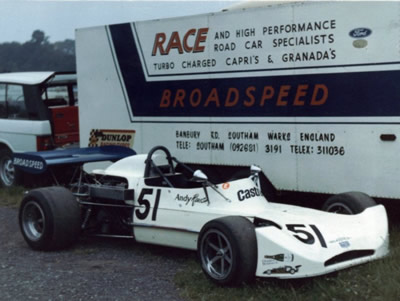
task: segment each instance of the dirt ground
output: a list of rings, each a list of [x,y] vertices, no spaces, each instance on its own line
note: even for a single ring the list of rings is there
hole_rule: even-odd
[[[83,238],[72,248],[63,251],[51,252],[40,252],[31,250],[25,242],[19,230],[16,209],[0,207],[0,300],[105,300],[182,300],[179,296],[179,291],[174,284],[174,276],[188,257],[193,256],[192,252],[176,249],[139,244],[126,239]]]

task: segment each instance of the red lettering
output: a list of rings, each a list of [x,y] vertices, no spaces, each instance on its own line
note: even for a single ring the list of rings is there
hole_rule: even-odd
[[[170,106],[171,91],[169,89],[165,89],[163,92],[162,97],[160,103],[160,108],[166,108]]]
[[[161,56],[166,54],[164,48],[163,49],[163,44],[166,40],[166,36],[165,33],[157,33],[155,39],[153,47],[152,56],[155,56],[157,53],[157,51],[159,48]]]
[[[297,88],[297,90],[295,98],[293,105],[296,106],[304,106],[305,102],[306,101],[299,99],[302,97],[306,96],[309,85],[299,85]]]
[[[256,89],[256,87],[255,86],[251,86],[246,89],[246,96],[251,100],[247,100],[247,98],[244,102],[244,106],[249,107],[253,106],[255,102],[255,98],[253,94],[250,92],[254,92]]]
[[[183,101],[186,95],[186,94],[185,90],[181,89],[178,89],[176,93],[173,105],[173,107],[176,107],[178,103],[179,103],[182,108],[184,107],[184,103]]]
[[[200,46],[200,43],[205,42],[207,37],[207,35],[209,28],[200,28],[198,31],[196,39],[194,46],[193,52],[195,53],[199,52],[203,52],[205,48],[205,46]]]
[[[288,85],[281,85],[276,94],[273,86],[264,86],[260,100],[256,86],[249,86],[243,91],[235,87],[230,87],[220,92],[217,88],[212,88],[203,100],[203,91],[199,88],[193,88],[189,90],[182,88],[170,90],[171,89],[164,89],[161,96],[159,108],[185,108],[185,100],[186,102],[186,107],[190,107],[195,108],[200,106],[207,107],[211,106],[218,108],[222,105],[226,108],[233,108],[239,105],[245,108],[254,107],[259,100],[260,107],[264,107],[267,101],[271,101],[271,106],[274,100],[276,107],[284,107],[290,105],[297,107],[308,105],[313,106],[320,106],[325,104],[328,98],[329,93],[328,88],[325,84],[315,84],[311,94],[311,85],[307,84],[301,84],[296,86]],[[219,91],[223,97],[221,101]]]
[[[262,97],[260,102],[260,106],[264,106],[265,102],[265,100],[272,99],[274,95],[275,90],[274,89],[272,86],[265,86],[264,88]]]
[[[239,93],[238,89],[234,88],[229,88],[228,91],[225,102],[225,107],[234,107],[238,103],[239,97]],[[233,100],[231,100],[233,93],[234,95],[234,96]]]
[[[215,102],[216,107],[220,107],[220,102],[217,90],[216,88],[213,88],[208,96],[204,105],[204,107],[208,107],[209,103],[211,102]]]
[[[196,88],[191,92],[189,100],[192,107],[196,107],[200,105],[202,94],[200,89]],[[194,96],[197,95],[197,99],[195,101]]]
[[[157,55],[158,49],[161,55],[168,55],[172,49],[177,49],[178,53],[182,54],[185,52],[189,53],[191,52],[195,53],[200,52],[204,52],[206,46],[201,43],[207,42],[206,41],[209,28],[201,28],[197,30],[193,28],[188,30],[185,34],[183,38],[183,44],[181,41],[178,31],[173,31],[170,37],[166,48],[164,48],[164,43],[166,42],[167,38],[165,33],[158,33],[156,34],[152,52],[152,56]],[[189,44],[190,36],[195,36],[193,46]]]
[[[173,49],[177,49],[180,54],[184,53],[183,52],[183,50],[180,39],[179,34],[176,30],[175,32],[173,32],[167,46],[166,53],[169,54],[170,50]]]
[[[326,101],[328,97],[328,88],[323,84],[316,84],[314,90],[311,101],[311,106],[319,106],[325,104]],[[318,100],[317,98],[320,94],[320,90],[322,93],[322,94]]]
[[[287,104],[287,100],[284,100],[283,98],[288,96],[289,93],[288,93],[291,87],[290,85],[282,85],[280,88],[280,89],[276,105],[279,106],[286,106]]]
[[[196,29],[190,29],[185,35],[183,41],[183,47],[186,53],[187,52],[191,52],[193,49],[193,47],[190,47],[188,44],[188,40],[189,36],[194,36],[196,33]]]

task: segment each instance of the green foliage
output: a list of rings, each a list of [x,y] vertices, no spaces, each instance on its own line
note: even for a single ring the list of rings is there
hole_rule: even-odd
[[[47,37],[43,31],[35,30],[32,34],[32,39],[22,44],[17,42],[5,43],[0,44],[0,73],[5,72],[38,71],[76,71],[75,60],[75,44],[73,40],[68,39],[61,42],[49,43],[49,37]]]
[[[242,300],[262,301],[267,300],[293,301],[356,300],[397,300],[400,295],[400,267],[398,263],[400,259],[400,227],[396,226],[391,228],[391,247],[390,254],[386,258],[323,276],[296,280],[258,279],[252,284],[240,287],[218,287],[206,279],[194,255],[188,262],[187,267],[176,275],[175,282],[181,293],[182,298],[189,300],[195,300],[220,301],[227,300],[231,301]]]
[[[22,187],[11,187],[9,188],[0,188],[0,206],[2,206],[14,208],[18,208],[20,203],[21,202],[24,195],[25,189]]]

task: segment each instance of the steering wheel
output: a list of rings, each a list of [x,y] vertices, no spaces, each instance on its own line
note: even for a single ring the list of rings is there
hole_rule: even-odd
[[[169,171],[170,173],[174,173],[174,168],[172,159],[171,155],[169,151],[166,147],[162,146],[156,146],[151,149],[145,161],[146,166],[145,167],[144,177],[146,178],[150,176],[150,172],[154,166],[155,170],[164,178],[166,177],[165,176],[161,169],[157,167],[157,166],[152,159],[154,153],[158,151],[162,151],[165,153],[168,163],[169,167]]]

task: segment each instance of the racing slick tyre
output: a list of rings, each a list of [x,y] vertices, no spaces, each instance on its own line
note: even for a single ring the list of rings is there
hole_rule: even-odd
[[[367,208],[375,206],[376,202],[370,197],[366,194],[361,192],[347,192],[331,196],[324,204],[322,208],[323,211],[331,212],[341,214],[345,214],[350,215],[357,214],[363,212]]]
[[[74,196],[70,191],[63,187],[46,187],[30,191],[24,198],[21,203],[19,211],[19,225],[22,233],[25,240],[32,249],[48,251],[65,248],[72,245],[77,239],[79,235],[81,222],[80,212],[80,207]]]
[[[20,181],[21,183],[21,179],[22,173],[21,175],[20,171],[16,170],[13,164],[12,157],[13,159],[12,152],[8,149],[4,148],[0,148],[0,187],[10,187],[19,184]]]
[[[257,261],[257,244],[255,230],[253,223],[241,216],[228,216],[209,221],[204,225],[199,235],[197,252],[201,262],[202,269],[209,279],[220,285],[237,285],[250,282],[255,276]]]

